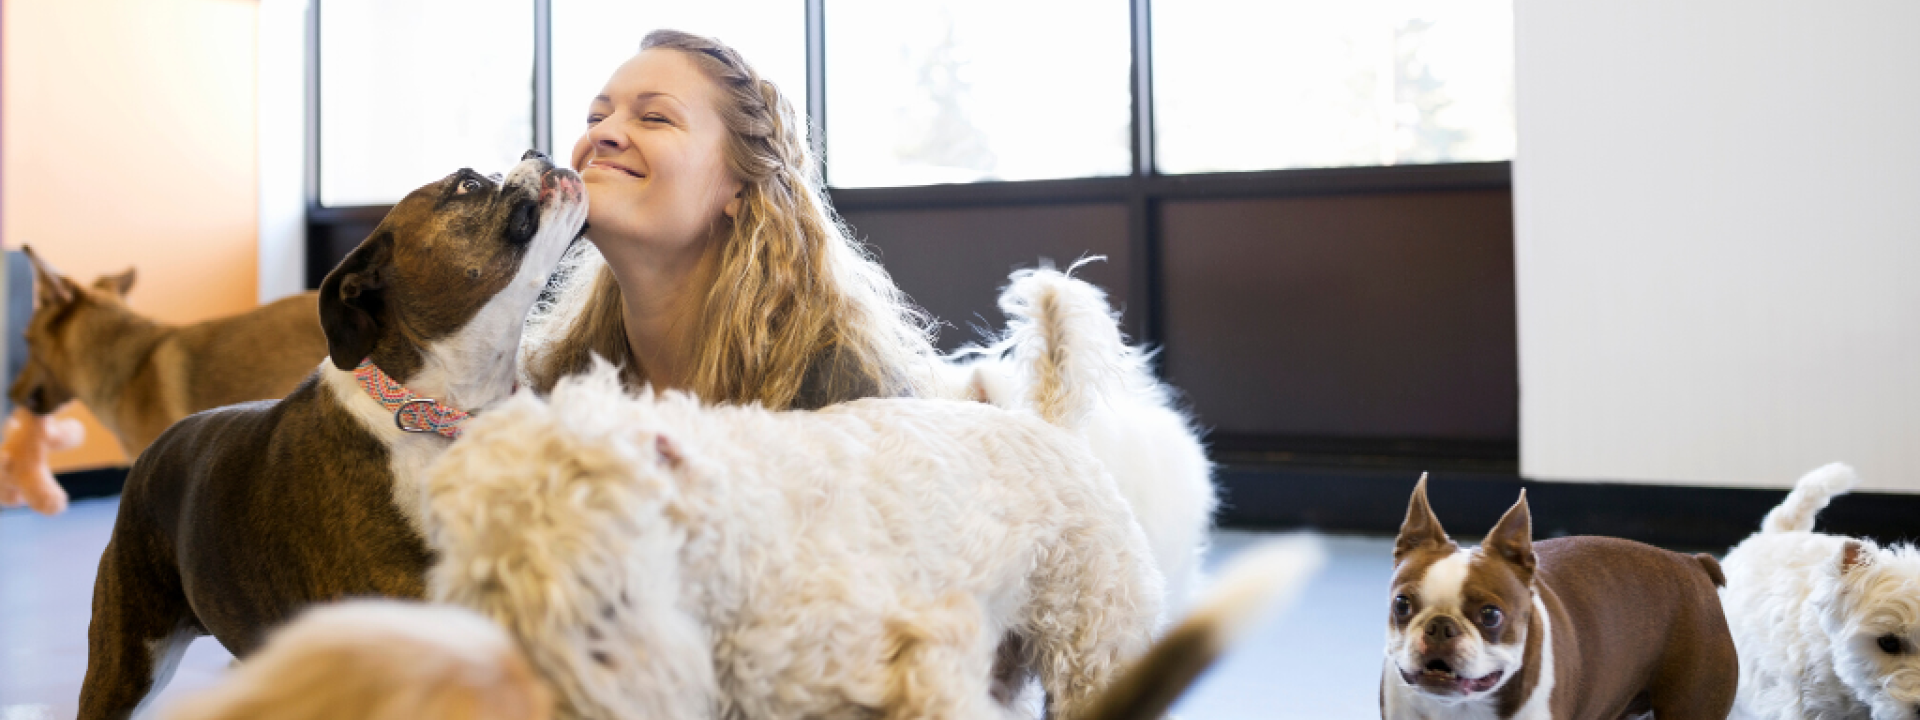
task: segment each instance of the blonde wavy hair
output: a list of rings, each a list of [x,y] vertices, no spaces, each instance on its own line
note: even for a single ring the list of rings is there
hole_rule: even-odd
[[[723,241],[709,251],[718,253],[716,280],[707,290],[696,330],[688,388],[708,402],[757,402],[774,409],[788,409],[805,389],[837,401],[864,395],[906,395],[922,393],[933,353],[927,316],[909,303],[865,247],[853,240],[826,201],[818,166],[805,140],[805,124],[792,105],[733,49],[712,39],[670,29],[647,34],[640,48],[681,51],[721,90],[718,110],[729,131],[723,153],[729,170],[744,184],[739,208]],[[622,367],[623,379],[634,389],[647,382],[646,370],[633,355],[624,325],[623,298],[613,271],[588,243],[580,243],[555,279],[551,302],[535,308],[522,357],[532,386],[546,391],[561,377],[587,371],[596,353]]]

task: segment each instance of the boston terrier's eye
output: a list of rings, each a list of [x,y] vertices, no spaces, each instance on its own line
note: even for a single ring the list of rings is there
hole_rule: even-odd
[[[1480,623],[1489,629],[1498,627],[1504,618],[1501,610],[1496,607],[1490,605],[1482,608],[1480,612]]]
[[[1411,615],[1413,611],[1412,604],[1409,598],[1404,595],[1399,595],[1394,598],[1392,606],[1392,611],[1395,617],[1402,620],[1408,619]]]
[[[1898,636],[1891,634],[1880,636],[1877,642],[1879,648],[1884,652],[1888,654],[1895,655],[1902,654],[1903,648],[1903,644]]]

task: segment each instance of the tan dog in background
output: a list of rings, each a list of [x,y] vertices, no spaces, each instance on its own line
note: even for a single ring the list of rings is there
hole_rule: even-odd
[[[100,277],[89,287],[66,277],[28,248],[23,248],[34,269],[35,308],[26,330],[29,357],[9,393],[14,403],[36,415],[50,415],[70,400],[81,400],[116,437],[130,460],[137,456],[169,426],[194,412],[241,402],[286,397],[328,354],[318,318],[316,294],[309,292],[277,301],[243,314],[189,325],[168,325],[135,313],[123,300],[135,281],[134,270]]]

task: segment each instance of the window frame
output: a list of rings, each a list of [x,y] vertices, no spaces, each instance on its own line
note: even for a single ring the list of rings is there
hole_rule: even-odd
[[[876,188],[826,188],[831,204],[840,211],[933,209],[987,206],[1121,202],[1128,206],[1129,247],[1136,260],[1127,306],[1147,309],[1130,332],[1142,342],[1160,342],[1159,290],[1153,267],[1158,256],[1157,207],[1165,200],[1205,198],[1263,198],[1376,193],[1511,189],[1511,161],[1278,169],[1265,171],[1165,174],[1155,171],[1151,0],[1127,0],[1130,8],[1132,124],[1130,131],[1131,171],[1125,176],[1016,181],[1001,181]],[[320,96],[319,13],[324,0],[314,0],[308,7],[307,199],[309,238],[338,225],[377,223],[391,205],[328,207],[319,202],[320,153],[319,140]],[[827,124],[825,51],[826,0],[798,0],[805,3],[807,85],[805,96],[811,145],[824,166],[832,160],[825,136]],[[533,147],[550,154],[551,50],[551,0],[532,0],[534,43]],[[308,285],[315,288],[333,262],[309,240]]]

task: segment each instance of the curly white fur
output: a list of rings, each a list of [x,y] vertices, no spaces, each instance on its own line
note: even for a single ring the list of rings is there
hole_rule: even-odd
[[[1869,541],[1811,532],[1814,516],[1833,496],[1844,493],[1858,482],[1851,468],[1835,463],[1807,473],[1784,502],[1767,516],[1762,530],[1732,549],[1721,564],[1728,582],[1720,594],[1740,659],[1740,683],[1733,718],[1776,720],[1913,720],[1920,715],[1920,555],[1910,545],[1881,548]],[[1891,654],[1880,647],[1883,641],[1898,647]]]
[[[1073,718],[1125,660],[1143,651],[1160,615],[1162,584],[1141,531],[1102,465],[1071,434],[1033,418],[975,403],[926,400],[864,400],[813,413],[774,413],[755,407],[704,407],[686,394],[626,396],[609,366],[562,383],[547,402],[524,393],[477,419],[429,473],[430,541],[441,556],[429,579],[433,597],[478,609],[508,627],[561,696],[566,715],[597,718],[820,717],[1003,717],[1011,710],[994,693],[1037,673],[1055,717]]]
[[[988,347],[965,350],[950,360],[938,385],[946,397],[980,400],[1006,409],[1026,409],[1062,426],[1077,428],[1118,483],[1145,532],[1166,582],[1168,609],[1184,607],[1199,582],[1200,564],[1217,501],[1205,450],[1186,417],[1174,408],[1170,391],[1155,378],[1148,364],[1149,354],[1126,344],[1103,290],[1071,275],[1086,259],[1064,273],[1047,266],[1014,272],[998,303],[1010,320],[1004,337]]]

